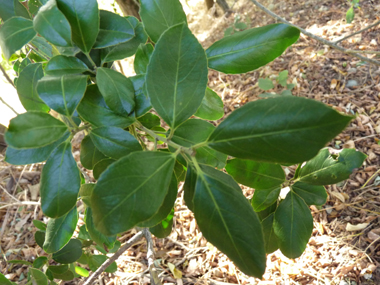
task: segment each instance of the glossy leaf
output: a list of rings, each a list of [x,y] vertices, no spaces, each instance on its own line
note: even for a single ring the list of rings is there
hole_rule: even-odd
[[[149,61],[154,49],[152,45],[150,44],[143,45],[141,44],[137,50],[136,53],[134,61],[134,69],[137,75],[138,74],[146,74]]]
[[[92,140],[94,144],[102,153],[111,158],[118,159],[131,153],[135,151],[140,151],[142,150],[141,146],[135,137],[127,131],[123,130],[122,128],[112,127],[101,127],[92,130],[90,134]]]
[[[173,174],[170,182],[169,189],[163,203],[156,214],[149,219],[143,222],[138,225],[140,227],[150,227],[154,226],[158,224],[168,216],[173,208],[177,197],[178,189],[178,183],[176,178]]]
[[[18,76],[20,72],[26,67],[31,64],[31,60],[28,58],[23,59],[19,58],[20,59],[15,62],[14,61],[13,69],[17,74]]]
[[[142,116],[148,112],[152,107],[149,98],[144,90],[145,86],[145,74],[143,75],[138,75],[128,78],[132,81],[135,91],[135,116],[138,118]]]
[[[107,256],[103,255],[92,255],[87,259],[89,260],[88,264],[90,269],[95,272],[108,258]],[[117,271],[117,266],[116,262],[113,262],[104,270],[105,272],[112,273],[116,271]]]
[[[94,165],[93,172],[94,179],[98,180],[100,176],[109,166],[115,162],[115,160],[110,158],[106,158],[101,160]]]
[[[82,184],[80,189],[79,194],[82,200],[86,205],[86,206],[90,207],[91,206],[90,202],[91,200],[91,196],[94,188],[96,184],[92,183],[88,183],[86,184]]]
[[[57,55],[50,59],[44,70],[46,74],[46,75],[55,76],[60,76],[68,74],[79,74],[88,71],[88,68],[86,64],[77,58],[72,56]]]
[[[47,226],[44,222],[37,220],[33,220],[33,225],[38,229],[45,232],[47,227]]]
[[[285,199],[278,207],[275,213],[274,224],[274,231],[278,239],[280,248],[282,253],[289,258],[298,258],[304,251],[313,229],[313,218],[308,207],[303,200],[296,194],[292,192],[289,192]]]
[[[169,236],[172,231],[173,223],[173,219],[170,219],[168,223],[164,226],[162,222],[149,229],[149,230],[152,234],[158,238],[165,238]]]
[[[100,91],[103,96],[106,103],[110,109],[119,114],[123,115],[127,115],[133,111],[135,105],[134,96],[134,88],[132,82],[126,77],[122,74],[114,70],[106,68],[98,68],[96,77],[98,86]]]
[[[279,249],[278,241],[276,236],[274,232],[273,224],[274,220],[274,213],[272,213],[266,218],[262,221],[263,235],[264,233],[265,249],[266,253],[268,254],[272,253],[278,249]]]
[[[65,16],[70,24],[71,28],[71,36],[72,40],[83,52],[88,53],[91,49],[95,42],[99,31],[99,15],[98,4],[96,0],[83,0],[79,1],[73,0],[56,0],[59,9]]]
[[[103,49],[102,49],[101,53],[102,63],[114,61],[123,59],[131,56],[135,54],[140,44],[145,44],[148,38],[148,36],[145,31],[143,25],[134,17],[130,16],[126,18],[133,27],[134,29],[135,36],[127,42],[119,44],[115,46]]]
[[[89,277],[89,271],[87,269],[77,266],[75,266],[75,272],[79,275],[83,277],[87,277],[85,278]]]
[[[0,43],[1,49],[8,61],[12,54],[19,50],[36,36],[36,32],[33,28],[33,23],[31,20],[21,17],[13,17],[5,22],[0,28]]]
[[[98,127],[105,126],[112,126],[124,128],[132,124],[136,120],[132,117],[129,117],[124,115],[120,115],[112,111],[106,104],[97,86],[95,85],[88,85],[85,95],[78,107],[77,110],[80,116],[86,121]]]
[[[82,99],[86,90],[87,84],[87,75],[64,75],[60,77],[47,76],[43,78],[38,82],[37,89],[38,94],[43,101],[51,108],[59,113],[68,117],[73,116],[74,112]]]
[[[75,206],[81,183],[80,174],[75,160],[72,155],[70,142],[65,142],[58,146],[53,152],[47,161],[42,171],[40,192],[41,196],[41,206],[45,215],[52,218],[58,218],[64,215],[68,212]]]
[[[92,170],[95,165],[95,164],[104,159],[108,158],[96,148],[90,136],[88,135],[83,139],[81,143],[80,160],[82,165],[86,168],[90,170]]]
[[[113,46],[127,41],[134,37],[134,28],[127,19],[116,14],[108,11],[100,10],[100,26],[98,35],[95,43],[94,48],[103,48]]]
[[[93,220],[93,216],[91,207],[86,209],[85,222],[87,230],[90,235],[91,239],[96,242],[99,246],[103,247],[104,243],[109,249],[113,247],[115,243],[116,239],[116,235],[111,236],[107,236],[103,234],[96,229]]]
[[[3,0],[1,1],[0,2],[1,6],[0,7],[0,17],[4,22],[11,18],[15,16],[20,16],[25,18],[30,19],[30,16],[26,8],[21,4],[19,0]]]
[[[207,120],[217,120],[222,118],[224,114],[224,107],[223,102],[216,92],[209,88],[206,88],[205,96],[204,97],[200,106],[194,115],[200,118]]]
[[[67,127],[65,124],[46,113],[38,112],[28,112],[19,115],[10,121],[10,124],[8,130],[5,135],[6,143],[11,146],[18,149],[43,147],[53,143],[61,138],[67,132]]]
[[[0,284],[7,285],[11,285],[16,283],[13,283],[6,278],[1,272],[0,275]]]
[[[210,68],[226,73],[231,74],[243,73],[254,70],[272,61],[283,53],[287,48],[298,40],[300,32],[298,29],[284,24],[274,24],[270,25],[249,29],[224,38],[216,42],[207,49],[208,64]]]
[[[180,24],[169,29],[163,34],[157,43],[149,64],[146,78],[147,92],[153,106],[162,119],[172,128],[176,128],[196,112],[200,105],[205,94],[208,78],[207,60],[203,48],[185,24]]]
[[[27,66],[21,71],[19,77],[17,81],[17,91],[20,100],[22,104],[27,111],[36,111],[47,112],[51,109],[42,101],[38,94],[36,88],[38,82],[44,75],[41,63],[35,63]]]
[[[257,213],[259,217],[260,220],[262,221],[266,218],[271,214],[275,212],[277,208],[277,203],[275,203],[273,204],[267,208],[262,211],[258,212]]]
[[[35,17],[33,21],[34,30],[48,41],[55,45],[65,47],[71,47],[71,29],[70,25],[68,21],[62,12],[58,9],[56,0],[49,0],[45,5],[41,7],[38,13]]]
[[[198,119],[189,119],[180,126],[178,128],[175,132],[172,141],[176,143],[186,147],[190,147],[195,144],[207,141],[208,138],[215,128],[211,123]],[[199,163],[204,164],[211,165],[220,169],[224,167],[227,159],[227,155],[214,150],[206,146],[196,149],[195,157]]]
[[[53,265],[48,267],[49,270],[54,274],[62,274],[68,271],[69,269],[68,265],[64,264],[66,265],[59,265],[55,266]]]
[[[50,219],[47,225],[45,240],[43,248],[46,253],[53,253],[58,251],[69,242],[76,228],[78,220],[78,215],[76,206],[71,211],[64,215],[56,219]]]
[[[36,231],[34,235],[35,240],[38,246],[39,245],[42,249],[43,247],[43,246],[45,239],[45,232],[40,231]]]
[[[307,205],[314,205],[321,206],[325,204],[327,200],[327,194],[326,190],[323,186],[311,185],[306,183],[300,182],[296,182],[295,184],[291,186],[292,190],[304,200]]]
[[[364,153],[359,152],[354,149],[344,149],[335,154],[330,152],[328,148],[324,148],[315,157],[310,160],[300,169],[298,179],[299,181],[315,185],[327,185],[334,184],[349,178],[350,175],[355,168],[359,168],[367,157]]]
[[[36,258],[33,263],[33,267],[38,269],[39,268],[43,267],[44,265],[48,263],[48,258],[45,256],[41,256],[37,258]]]
[[[187,171],[185,181],[183,188],[184,192],[184,198],[186,205],[190,210],[194,212],[194,205],[193,200],[195,192],[196,183],[197,179],[197,173],[195,169],[190,166],[187,169]]]
[[[64,264],[68,264],[74,262],[80,258],[82,254],[82,243],[77,239],[71,239],[61,250],[53,254],[52,257],[54,261]]]
[[[181,4],[178,0],[141,0],[140,15],[146,30],[149,36],[153,42],[157,42],[160,37],[165,31],[173,26],[184,22],[186,24],[187,20]]]
[[[64,281],[69,281],[75,278],[73,272],[70,271],[67,265],[59,265],[57,266],[49,266],[48,269],[52,274],[55,279],[60,279]]]
[[[100,177],[92,195],[91,202],[95,227],[104,234],[109,235],[113,235],[127,230],[133,227],[137,224],[150,218],[156,213],[161,206],[166,196],[173,170],[175,161],[175,157],[169,153],[150,151],[152,152],[134,152],[112,164]]]
[[[148,113],[138,119],[139,122],[145,127],[149,129],[151,129],[155,127],[160,126],[161,124],[160,118],[158,116],[151,113]]]
[[[247,160],[237,159],[232,159],[227,162],[226,170],[238,183],[257,189],[266,189],[278,186],[285,182],[285,174],[281,166],[277,164],[266,163]]]
[[[198,172],[198,176],[194,198],[194,212],[197,223],[205,238],[230,258],[239,268],[243,272],[248,275],[261,278],[265,270],[265,256],[263,236],[260,221],[238,185],[230,176],[222,172],[206,166],[202,168],[202,172]]]
[[[29,11],[32,15],[36,15],[38,11],[43,4],[38,0],[30,0],[28,3],[28,7]]]
[[[343,130],[352,118],[341,114],[319,102],[299,97],[278,97],[255,101],[247,104],[231,113],[215,130],[209,138],[209,146],[214,149],[238,158],[265,162],[293,164],[309,160],[316,155],[323,146]]]
[[[251,203],[255,212],[259,212],[264,210],[276,202],[280,193],[282,187],[278,186],[274,186],[274,187],[267,189],[256,189],[252,198]]]
[[[47,40],[42,37],[38,36],[34,38],[33,39],[30,43],[34,48],[35,50],[29,55],[31,55],[36,51],[42,56],[44,57],[42,61],[44,61],[45,63],[46,59],[44,58],[49,58],[53,57],[53,48],[51,44],[46,41]]]
[[[33,268],[29,268],[29,271],[32,277],[32,279],[37,283],[35,284],[44,285],[48,285],[48,279],[46,275],[44,273],[37,269]]]

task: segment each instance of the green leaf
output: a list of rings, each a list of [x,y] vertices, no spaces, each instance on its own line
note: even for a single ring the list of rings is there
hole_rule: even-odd
[[[150,152],[141,151],[143,152],[134,152],[112,164],[102,175],[96,185],[91,199],[91,203],[93,211],[94,224],[98,230],[107,235],[113,235],[125,231],[150,218],[159,210],[165,198],[167,193],[175,162],[175,157],[169,153],[148,151]]]
[[[88,264],[90,269],[95,272],[108,258],[107,256],[103,255],[92,255],[87,259],[89,260]],[[112,262],[105,270],[105,272],[112,273],[113,273],[117,271],[117,266],[116,262]]]
[[[280,72],[277,79],[280,85],[284,87],[287,87],[288,71],[289,70],[284,70]]]
[[[46,264],[48,263],[48,258],[45,256],[39,256],[41,257],[36,258],[33,263],[33,267],[38,269],[39,268],[40,268]]]
[[[38,36],[34,38],[33,39],[30,43],[34,48],[35,49],[32,53],[37,51],[38,53],[44,57],[46,57],[42,60],[45,62],[46,60],[45,58],[49,58],[53,57],[53,49],[51,44],[46,41],[43,37]]]
[[[206,92],[204,97],[200,106],[194,115],[202,119],[209,120],[217,120],[222,118],[224,114],[224,107],[223,102],[216,92],[215,92],[209,88],[206,88]]]
[[[90,136],[88,135],[83,139],[81,143],[80,158],[81,164],[86,168],[90,170],[92,170],[95,165],[96,164],[107,157],[96,148]]]
[[[142,147],[134,136],[121,128],[115,127],[101,127],[92,130],[90,134],[92,140],[97,149],[99,149],[102,153],[111,158],[118,159],[131,153],[135,151],[141,151]]]
[[[277,208],[277,203],[275,203],[273,204],[267,208],[262,211],[258,212],[257,213],[260,220],[262,221],[266,218],[271,214],[275,212]]]
[[[291,91],[292,90],[284,90],[279,94],[282,96],[292,96],[293,95]]]
[[[291,186],[292,190],[304,200],[307,205],[314,205],[321,206],[325,204],[327,200],[327,193],[324,187],[322,186],[311,185],[306,183],[300,182],[296,182],[295,184]]]
[[[42,66],[40,63],[35,63],[27,66],[21,71],[17,83],[17,91],[21,102],[24,107],[27,111],[36,111],[47,112],[51,109],[42,101],[37,92],[36,87],[39,80],[44,76]]]
[[[36,284],[41,285],[48,285],[48,279],[46,275],[44,273],[37,269],[33,268],[29,268],[29,271],[33,279],[36,283]]]
[[[276,186],[273,187],[268,189],[256,189],[252,198],[251,203],[255,212],[259,212],[264,210],[276,202],[280,193],[282,187]]]
[[[109,248],[113,248],[114,245],[116,241],[116,235],[111,236],[107,236],[103,234],[96,229],[93,220],[92,208],[87,208],[86,211],[85,218],[85,222],[87,230],[90,235],[91,239],[96,242],[99,246],[103,247],[103,243],[104,244]]]
[[[141,74],[143,75],[137,75],[129,78],[132,82],[134,87],[135,93],[135,116],[138,118],[142,116],[148,112],[152,107],[149,98],[144,90],[145,86],[145,74]]]
[[[37,244],[42,248],[43,248],[43,246],[45,239],[45,232],[40,231],[36,231],[38,232],[35,232],[34,237]]]
[[[225,28],[224,37],[226,37],[232,35],[234,31],[234,27],[232,25],[230,28],[229,26],[226,30]]]
[[[88,264],[88,257],[83,251],[81,256],[77,261],[78,263],[86,265]],[[84,225],[83,225],[84,227],[86,226]]]
[[[16,61],[13,66],[13,70],[17,73],[17,75],[26,67],[31,64],[31,60],[28,58],[24,58],[26,59],[18,58],[20,59]]]
[[[133,26],[135,35],[132,39],[126,42],[112,47],[106,48],[101,50],[102,63],[114,61],[123,59],[131,56],[135,54],[140,44],[145,44],[148,38],[143,26],[136,18],[130,16],[125,18],[130,22],[130,24]]]
[[[32,263],[27,261],[21,260],[11,260],[7,261],[7,263],[14,264],[20,264],[25,265],[32,266]]]
[[[28,5],[29,11],[32,15],[36,15],[40,8],[43,4],[38,0],[29,0]]]
[[[186,16],[179,1],[155,0],[141,0],[140,15],[143,22],[145,28],[149,36],[153,42],[157,42],[160,37],[165,31],[173,26],[184,22],[186,25],[187,21]]]
[[[308,207],[303,200],[303,199],[293,192],[289,192],[285,199],[278,207],[275,213],[273,228],[279,242],[279,247],[282,253],[289,258],[293,259],[299,257],[304,251],[313,229],[313,218]]]
[[[173,223],[173,219],[170,219],[167,223],[166,225],[166,222],[164,227],[163,222],[160,223],[153,227],[149,228],[149,230],[152,234],[158,238],[165,238],[170,235],[170,234],[172,231]]]
[[[97,0],[83,0],[79,1],[73,0],[57,0],[57,4],[59,9],[65,16],[70,24],[71,28],[71,34],[72,42],[76,44],[83,52],[88,53],[91,49],[95,42],[99,31],[99,13]]]
[[[335,184],[348,178],[355,168],[359,168],[367,157],[364,153],[359,152],[354,149],[342,149],[339,153],[335,154],[330,153],[329,148],[324,148],[313,158],[306,163],[300,170],[298,180],[309,184],[318,185],[328,185]]]
[[[55,142],[49,145],[40,148],[22,149],[16,149],[9,146],[7,147],[5,161],[11,164],[16,165],[24,165],[42,162],[47,160],[54,149],[63,142],[69,138],[70,133],[67,131],[62,138]]]
[[[36,36],[36,32],[33,28],[33,23],[31,20],[21,17],[13,17],[5,22],[0,28],[0,43],[1,49],[4,54],[6,59],[9,60],[9,59],[13,53],[19,50]]]
[[[77,266],[75,266],[75,272],[79,275],[83,277],[87,277],[85,278],[89,277],[89,271],[84,268]]]
[[[239,22],[235,24],[235,28],[240,30],[244,30],[248,28],[246,27],[248,27],[246,23],[242,22]]]
[[[259,78],[258,81],[259,88],[263,89],[265,91],[269,90],[273,88],[274,88],[274,86],[272,80],[268,78],[262,79],[264,78]]]
[[[55,45],[65,47],[71,47],[71,29],[70,25],[68,21],[62,12],[58,9],[56,0],[49,0],[46,5],[42,6],[33,21],[33,25],[36,32],[46,39],[48,41]]]
[[[54,261],[64,264],[68,264],[74,262],[80,258],[82,254],[82,243],[77,239],[71,239],[61,250],[53,254],[52,257]]]
[[[106,104],[97,86],[95,85],[88,85],[85,95],[78,107],[77,110],[80,116],[86,121],[98,127],[105,126],[113,126],[118,127],[125,128],[132,124],[135,120],[134,118],[118,114],[112,111]]]
[[[141,44],[137,50],[134,61],[134,69],[137,75],[138,74],[146,74],[148,65],[150,60],[150,58],[153,53],[154,48],[153,48],[152,44],[144,44],[146,45]]]
[[[89,71],[89,70],[86,64],[77,58],[72,56],[57,55],[50,59],[44,70],[46,74],[46,75],[55,76],[60,76],[68,74],[79,74],[84,72]]]
[[[185,182],[183,187],[184,193],[184,199],[187,206],[190,210],[194,212],[194,205],[193,201],[195,190],[197,178],[197,173],[195,169],[191,166],[190,165],[187,169],[186,177]]]
[[[5,135],[6,143],[11,146],[18,149],[43,147],[53,143],[61,138],[67,132],[67,127],[65,124],[46,113],[38,112],[28,112],[19,115],[10,121],[10,124],[8,130]]]
[[[65,265],[49,266],[48,269],[54,274],[62,274],[68,271],[69,269],[68,265],[67,264],[63,264]]]
[[[238,185],[230,176],[222,172],[206,166],[198,170],[198,176],[194,198],[194,212],[197,223],[203,235],[206,239],[229,257],[241,271],[248,275],[261,278],[265,270],[265,258],[264,243],[260,221]]]
[[[115,160],[110,158],[106,158],[99,161],[99,162],[94,165],[93,171],[93,175],[96,180],[98,180],[100,176],[109,166],[115,162]]]
[[[1,272],[0,275],[0,284],[5,285],[12,285],[13,283],[6,278]]]
[[[265,163],[247,160],[237,159],[233,159],[227,161],[226,171],[239,183],[252,188],[259,189],[266,189],[278,186],[285,182],[285,174],[281,166],[277,164]]]
[[[38,220],[33,220],[33,223],[36,228],[40,230],[45,232],[46,230],[47,225],[43,222]]]
[[[158,116],[151,113],[148,113],[143,116],[139,118],[138,119],[139,122],[145,127],[149,129],[151,129],[155,127],[160,126],[161,124],[160,118]]]
[[[208,78],[207,60],[203,48],[185,24],[181,24],[170,28],[162,35],[157,43],[149,64],[146,76],[147,92],[153,106],[162,119],[172,128],[176,128],[196,112],[200,105],[205,94]],[[168,43],[170,43],[170,49],[168,49]]]
[[[353,23],[351,22],[355,19],[354,18],[355,15],[354,8],[352,5],[348,10],[346,14],[346,21],[348,24]]]
[[[208,63],[210,68],[229,74],[245,73],[256,69],[272,61],[279,56],[291,45],[296,42],[299,37],[300,31],[293,27],[283,24],[273,24],[262,27],[249,29],[224,38],[216,42],[207,49]]]
[[[273,224],[274,220],[274,213],[272,213],[262,221],[262,225],[264,237],[265,245],[265,252],[268,254],[272,253],[278,249],[279,249],[278,240],[274,232]]]
[[[140,227],[150,227],[154,226],[158,224],[162,221],[170,214],[176,200],[178,191],[178,183],[175,175],[172,175],[171,181],[170,182],[169,189],[163,203],[156,214],[149,219],[143,222],[138,225]]]
[[[98,68],[96,78],[99,89],[104,98],[105,101],[109,108],[115,112],[122,115],[127,115],[133,111],[135,105],[134,96],[134,88],[132,82],[126,77],[122,74],[114,70],[106,68]]]
[[[0,13],[0,17],[2,20],[4,22],[11,18],[15,16],[20,16],[25,18],[30,19],[30,16],[27,10],[19,1],[20,0],[3,0],[2,2],[1,0]]]
[[[178,144],[186,147],[190,147],[195,144],[207,141],[208,138],[215,128],[211,123],[198,119],[189,119],[180,126],[178,128],[175,132],[172,141]],[[196,149],[195,157],[199,163],[204,164],[211,165],[220,169],[224,167],[226,163],[227,156],[206,146]]]
[[[58,251],[69,242],[76,228],[78,220],[78,215],[76,206],[71,211],[57,219],[50,219],[47,226],[46,233],[45,241],[43,247],[44,251],[47,253],[54,253]]]
[[[51,218],[58,218],[64,215],[68,212],[75,206],[81,182],[80,175],[76,162],[72,155],[70,142],[65,142],[58,146],[53,152],[47,161],[42,171],[40,192],[41,196],[41,207],[45,215]]]
[[[74,275],[69,269],[68,265],[59,265],[57,266],[49,266],[48,269],[52,274],[55,279],[60,279],[65,281],[69,281],[73,279],[74,279]]]
[[[322,147],[344,129],[352,117],[343,115],[319,102],[299,97],[277,97],[248,103],[230,114],[214,131],[209,138],[209,146],[214,149],[238,158],[267,162],[293,164],[308,160],[315,156]]]
[[[68,117],[72,117],[74,112],[82,99],[85,93],[87,85],[87,80],[88,76],[84,75],[64,75],[59,77],[51,76],[47,76],[43,78],[38,82],[37,89],[38,94],[41,99],[51,108],[59,113]]]
[[[86,206],[90,207],[91,196],[94,188],[96,184],[92,183],[87,183],[89,184],[82,184],[79,193],[79,195],[84,203],[86,204]]]
[[[100,24],[99,33],[96,40],[95,44],[93,48],[103,48],[113,46],[118,44],[123,43],[129,40],[135,36],[134,32],[134,28],[127,19],[116,14],[108,11],[100,10]]]

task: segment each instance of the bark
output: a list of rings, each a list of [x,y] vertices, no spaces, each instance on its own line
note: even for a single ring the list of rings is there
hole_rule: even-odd
[[[138,12],[139,12],[139,9],[138,0],[116,0],[124,15],[127,16],[133,16],[140,20],[141,22],[141,19]]]

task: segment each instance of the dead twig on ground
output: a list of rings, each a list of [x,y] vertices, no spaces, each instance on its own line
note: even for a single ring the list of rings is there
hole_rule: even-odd
[[[158,274],[154,264],[154,253],[153,242],[151,234],[148,228],[144,228],[143,231],[145,238],[147,242],[147,253],[148,265],[150,274],[150,278],[151,284],[156,285],[162,285],[162,284],[158,276]]]

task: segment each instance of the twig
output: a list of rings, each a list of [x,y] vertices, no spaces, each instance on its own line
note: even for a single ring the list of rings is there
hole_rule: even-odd
[[[333,48],[338,50],[344,53],[351,55],[360,59],[367,62],[371,63],[375,65],[380,66],[380,62],[376,60],[368,58],[356,53],[347,52],[347,49],[341,47],[336,44],[325,39],[315,35],[298,26],[291,23],[274,13],[258,2],[259,1],[253,0],[249,0],[252,2],[259,8],[265,12],[266,13],[275,18],[281,22],[291,26],[300,30],[303,34]]]
[[[41,204],[38,202],[26,201],[22,201],[20,202],[7,204],[3,206],[0,207],[0,209],[1,209],[14,206],[22,206],[35,205],[39,206]]]
[[[335,44],[339,44],[338,43],[343,41],[353,36],[363,32],[364,31],[369,30],[371,28],[380,24],[380,21],[378,21],[358,31],[348,35],[334,42]]]
[[[148,264],[150,275],[151,284],[154,285],[163,285],[158,277],[158,275],[157,270],[154,265],[154,255],[153,242],[151,234],[148,228],[144,228],[143,231],[145,238],[147,242],[147,254]]]
[[[16,88],[14,84],[14,83],[6,72],[2,65],[0,63],[0,68],[4,76],[11,85],[15,88]]]
[[[15,111],[13,107],[12,107],[7,103],[3,100],[4,99],[0,97],[0,101],[10,109],[17,115],[18,115],[20,114],[16,111]]]
[[[111,264],[119,257],[128,249],[134,244],[141,239],[144,235],[143,231],[140,231],[125,243],[113,256],[108,259],[90,276],[83,285],[88,285],[93,284],[96,278]]]
[[[380,51],[366,50],[351,50],[347,49],[346,52],[347,53],[349,54],[354,53],[370,54],[380,54]]]
[[[7,191],[4,187],[0,185],[0,187],[9,197],[13,199],[18,203],[20,203],[20,200],[19,200]]]

